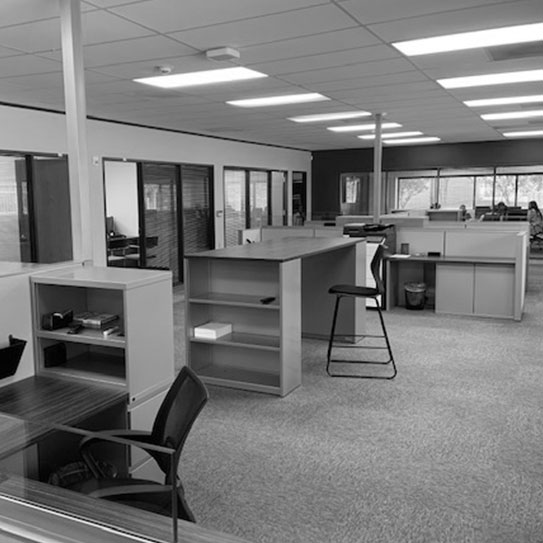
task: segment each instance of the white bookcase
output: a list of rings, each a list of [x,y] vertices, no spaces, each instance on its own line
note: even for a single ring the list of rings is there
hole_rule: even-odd
[[[174,378],[173,308],[171,273],[164,271],[79,266],[31,275],[36,373],[71,379],[85,379],[127,389],[128,428],[149,430],[160,401]],[[119,319],[112,323],[120,327],[121,333],[104,337],[101,330],[83,329],[79,334],[68,334],[68,328],[45,330],[42,326],[42,316],[47,313],[71,309],[74,314],[86,311],[119,315]],[[132,458],[131,466],[135,470],[144,459]]]
[[[284,396],[301,384],[301,346],[300,259],[283,262],[268,261],[202,258],[186,258],[185,284],[186,288],[187,348],[187,359],[190,365],[207,383],[269,393]],[[194,328],[211,321],[232,324],[232,333],[217,339],[194,338]],[[268,296],[275,299],[266,305],[260,301]]]

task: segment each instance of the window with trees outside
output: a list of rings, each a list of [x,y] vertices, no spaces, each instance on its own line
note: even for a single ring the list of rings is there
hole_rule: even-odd
[[[543,204],[543,166],[519,166],[503,168],[478,168],[471,170],[429,170],[425,172],[404,172],[395,175],[391,171],[388,176],[396,180],[396,199],[394,204],[397,209],[406,210],[427,209],[436,202],[443,209],[456,209],[463,204],[468,208],[492,207],[502,200],[508,207],[519,207],[526,209],[529,201],[534,200],[539,204]]]

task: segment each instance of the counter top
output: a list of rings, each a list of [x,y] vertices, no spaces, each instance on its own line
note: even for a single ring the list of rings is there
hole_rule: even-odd
[[[461,256],[437,256],[392,254],[385,256],[385,260],[395,261],[441,263],[462,263],[485,264],[508,264],[515,265],[517,259],[510,257],[483,257]]]
[[[282,262],[310,256],[351,246],[365,240],[361,238],[320,238],[298,237],[290,237],[266,241],[207,251],[185,255],[185,258],[203,258],[226,259],[254,260],[263,261]]]

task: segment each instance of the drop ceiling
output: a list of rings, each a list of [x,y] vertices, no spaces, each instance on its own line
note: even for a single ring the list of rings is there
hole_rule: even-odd
[[[361,140],[352,133],[334,133],[325,129],[332,123],[297,124],[286,119],[293,116],[355,110],[384,113],[388,121],[402,123],[402,131],[420,131],[429,136],[437,136],[445,143],[505,139],[500,130],[524,130],[543,125],[543,120],[482,121],[480,112],[503,111],[504,107],[482,111],[465,106],[462,100],[543,93],[543,83],[445,90],[435,80],[441,78],[542,68],[543,46],[527,48],[525,54],[487,48],[407,58],[390,44],[397,41],[543,21],[543,0],[87,0],[81,2],[88,115],[93,117],[308,150],[371,147],[373,142]],[[58,2],[50,0],[1,0],[0,5],[0,102],[64,111]],[[239,64],[270,75],[264,79],[173,90],[154,89],[131,80],[153,75],[156,66],[170,66],[173,73],[228,67]],[[302,92],[320,92],[331,99],[325,102],[253,109],[239,109],[224,103],[231,100]],[[240,50],[239,61],[215,61],[207,59],[204,51],[226,46]],[[507,106],[507,110],[519,109],[523,106]]]

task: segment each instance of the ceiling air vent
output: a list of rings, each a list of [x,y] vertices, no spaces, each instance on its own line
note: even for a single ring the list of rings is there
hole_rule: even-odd
[[[494,61],[511,60],[515,60],[524,58],[543,57],[543,42],[531,42],[533,43],[528,43],[508,45],[486,48],[485,50],[490,59]]]

